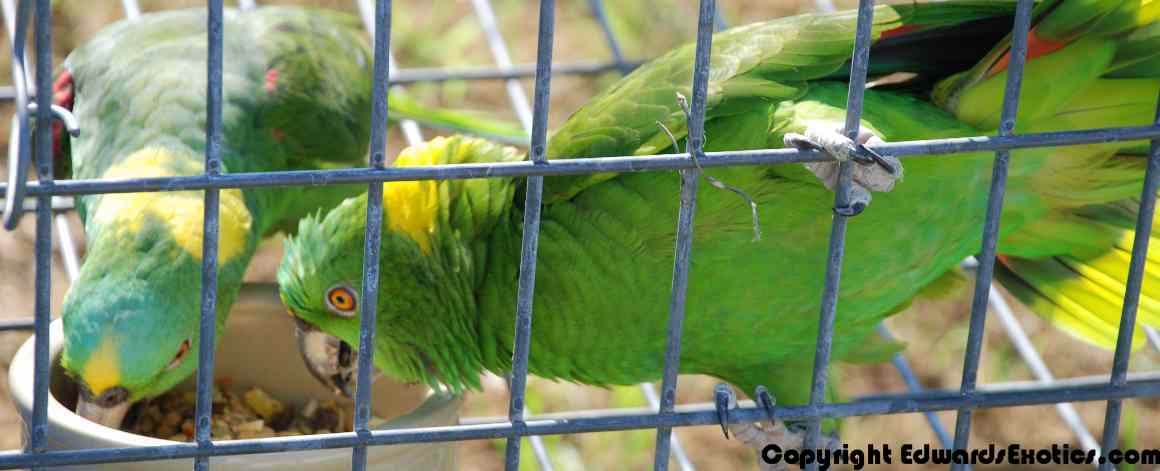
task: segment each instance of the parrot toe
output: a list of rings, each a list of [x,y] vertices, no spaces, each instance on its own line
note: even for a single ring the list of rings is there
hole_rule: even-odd
[[[834,191],[838,184],[839,166],[840,162],[853,161],[859,164],[852,168],[852,178],[848,204],[845,208],[834,208],[840,215],[851,216],[861,213],[871,200],[871,191],[888,192],[892,190],[896,182],[902,179],[903,169],[901,162],[893,156],[879,154],[866,146],[885,142],[867,129],[861,129],[856,142],[848,138],[837,129],[824,126],[813,125],[806,129],[805,134],[787,133],[784,138],[785,146],[805,150],[814,150],[819,151],[831,157],[834,161],[814,162],[804,163],[805,168],[815,175],[828,190]]]
[[[779,448],[779,455],[784,456],[787,451],[794,450],[802,454],[806,433],[805,428],[792,426],[781,420],[774,420],[769,423],[752,423],[746,422],[729,425],[729,429],[740,442],[754,449],[758,456],[757,462],[760,470],[767,471],[780,471],[790,469],[791,464],[783,460],[773,463],[766,462],[763,458],[768,447],[775,446]],[[837,437],[822,435],[814,453],[821,453],[816,450],[828,450],[832,452],[841,448],[841,444]]]
[[[766,471],[780,471],[790,469],[790,464],[784,461],[773,463],[766,462],[762,458],[769,446],[776,446],[782,454],[791,450],[803,452],[806,433],[806,428],[800,424],[788,424],[784,421],[774,418],[775,399],[764,386],[757,386],[755,393],[756,403],[766,411],[769,418],[769,423],[758,423],[748,422],[730,423],[729,411],[738,406],[736,395],[729,385],[723,383],[717,385],[714,392],[716,411],[726,439],[733,438],[754,449],[758,456],[759,469]],[[833,451],[842,448],[838,437],[822,435],[816,449]]]

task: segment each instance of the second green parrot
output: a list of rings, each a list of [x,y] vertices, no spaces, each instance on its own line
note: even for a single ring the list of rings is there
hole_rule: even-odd
[[[808,402],[834,197],[824,181],[827,169],[814,164],[707,169],[708,174],[743,190],[756,201],[763,237],[755,242],[747,201],[704,184],[698,192],[690,277],[680,360],[680,373],[717,376],[750,394],[764,384],[782,405]],[[529,368],[537,376],[596,385],[619,385],[658,380],[663,369],[680,178],[674,171],[545,178]],[[523,182],[513,178],[385,183],[375,364],[386,376],[458,390],[478,388],[481,371],[510,371],[523,213]],[[1094,342],[1110,345],[1119,313],[1102,304],[1064,303],[1060,296],[1093,296],[1094,285],[1059,295],[1059,279],[1030,275],[1044,263],[1090,263],[1077,284],[1099,278],[1100,290],[1122,293],[1127,264],[1121,241],[1131,235],[1118,208],[1130,216],[1143,176],[1145,144],[1115,142],[1065,148],[1017,150],[1011,160],[999,246],[1016,279],[1038,293],[1062,326]],[[840,362],[882,361],[899,348],[876,338],[873,329],[979,249],[993,153],[907,159],[904,180],[868,187],[882,191],[849,226],[833,346],[833,360]],[[866,137],[894,141],[965,137],[995,132],[1008,59],[1014,2],[953,1],[875,7],[870,71],[877,76],[909,71],[912,80],[867,89],[861,123]],[[781,19],[734,28],[714,36],[705,132],[707,152],[782,147],[787,134],[840,129],[844,122],[849,58],[854,42],[855,13],[843,12]],[[1018,132],[1147,125],[1152,120],[1160,85],[1155,49],[1157,2],[1074,2],[1066,0],[1037,5]],[[690,44],[645,65],[587,103],[552,135],[547,155],[553,159],[675,152],[658,122],[684,138],[686,117],[674,96],[689,96],[694,50]],[[319,330],[358,345],[363,235],[366,195],[347,200],[325,216],[305,218],[290,241],[278,275],[283,302],[306,330]],[[399,166],[520,161],[527,158],[516,150],[476,139],[452,136],[405,150],[397,160]],[[350,378],[349,364],[332,361],[314,367],[340,390]],[[1140,320],[1155,325],[1159,311],[1145,302]]]

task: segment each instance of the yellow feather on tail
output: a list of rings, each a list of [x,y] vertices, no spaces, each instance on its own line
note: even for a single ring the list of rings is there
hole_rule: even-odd
[[[1030,309],[1055,326],[1082,340],[1107,349],[1114,349],[1118,332],[1131,257],[1137,202],[1126,201],[1089,207],[1069,215],[1073,222],[1116,232],[1110,244],[1098,253],[1085,255],[1060,255],[1036,258],[1026,258],[1001,256],[996,272],[996,279]],[[1154,226],[1148,241],[1149,246],[1137,315],[1137,324],[1133,337],[1133,350],[1145,345],[1142,326],[1160,327],[1160,227]]]

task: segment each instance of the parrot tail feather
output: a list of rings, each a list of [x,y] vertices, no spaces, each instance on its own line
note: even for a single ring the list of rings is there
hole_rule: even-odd
[[[997,280],[1025,305],[1050,323],[1076,337],[1102,348],[1113,349],[1117,339],[1135,232],[1133,228],[1138,203],[1126,201],[1088,208],[1073,215],[1073,221],[1086,221],[1093,226],[1114,230],[1118,235],[1111,238],[1111,244],[1100,251],[1082,250],[1083,254],[1062,254],[1031,258],[1000,255],[996,273]],[[1137,311],[1137,326],[1133,334],[1133,348],[1138,349],[1145,344],[1143,326],[1160,327],[1160,251],[1160,228],[1155,226],[1148,240],[1149,252],[1144,265],[1143,281]]]

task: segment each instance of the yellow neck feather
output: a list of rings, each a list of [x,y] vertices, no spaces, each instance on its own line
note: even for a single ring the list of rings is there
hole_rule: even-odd
[[[388,228],[393,231],[406,234],[416,242],[424,254],[428,254],[430,249],[430,238],[436,229],[439,207],[439,182],[429,181],[413,181],[391,182],[384,184],[383,201],[388,220]],[[437,152],[424,151],[420,148],[411,147],[404,150],[395,160],[395,167],[435,165]]]
[[[146,215],[153,216],[166,223],[173,240],[187,253],[199,261],[202,257],[204,204],[203,192],[182,191],[178,192],[111,194],[102,196],[93,217],[93,221],[104,227],[133,232],[140,231]],[[245,250],[252,219],[240,190],[228,189],[220,191],[219,263],[225,264],[242,254]],[[101,177],[111,179],[173,176],[183,172],[175,172],[177,156],[166,149],[158,147],[149,147],[136,152],[107,170]]]

